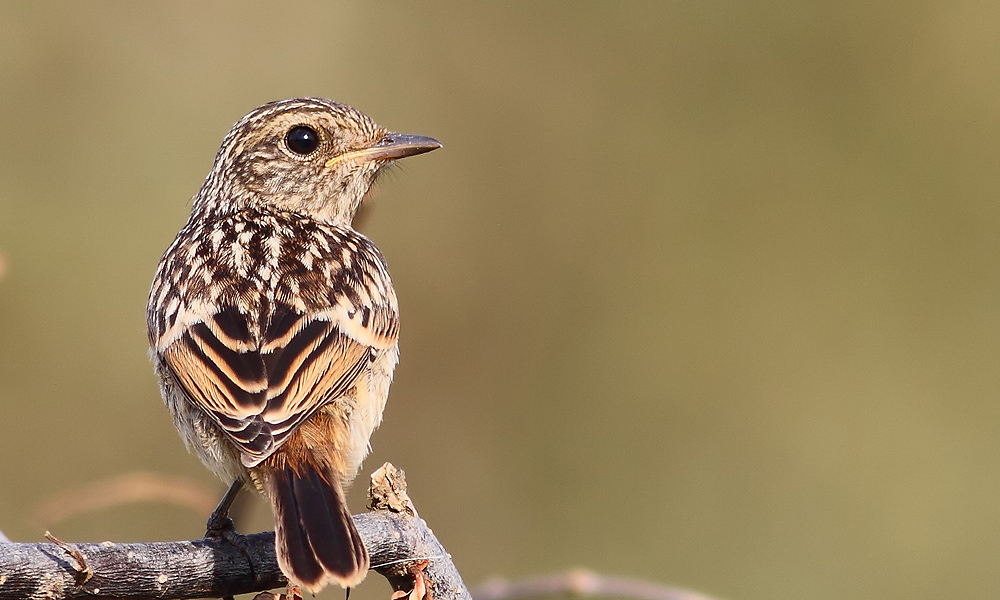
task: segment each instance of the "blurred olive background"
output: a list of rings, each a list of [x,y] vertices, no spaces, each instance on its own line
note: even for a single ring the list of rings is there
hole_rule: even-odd
[[[146,354],[144,307],[154,267],[185,217],[229,125],[262,102],[299,95],[324,95],[355,105],[391,129],[439,137],[445,149],[407,161],[381,180],[361,226],[388,257],[402,307],[402,357],[386,416],[350,502],[362,511],[367,474],[387,459],[405,468],[416,505],[452,554],[470,585],[580,566],[688,587],[728,599],[986,598],[1000,595],[1000,404],[1000,290],[997,233],[1000,228],[1000,7],[988,2],[313,3],[0,3],[0,381],[4,433],[0,442],[0,530],[16,541],[37,541],[46,527],[68,541],[183,539],[200,535],[206,515],[171,503],[134,503],[45,523],[37,507],[63,490],[137,471],[189,478],[215,495],[224,487],[185,452],[162,405]],[[363,599],[386,598],[389,587],[376,576],[355,592]],[[242,529],[269,528],[268,510],[255,503]]]

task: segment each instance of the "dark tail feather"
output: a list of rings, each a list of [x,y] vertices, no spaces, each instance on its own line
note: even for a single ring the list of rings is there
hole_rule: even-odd
[[[318,471],[310,470],[299,475],[287,466],[271,472],[269,484],[276,522],[276,552],[279,565],[288,578],[314,594],[332,581],[346,588],[357,585],[365,576],[369,567],[368,553],[347,509],[340,483],[329,483]]]

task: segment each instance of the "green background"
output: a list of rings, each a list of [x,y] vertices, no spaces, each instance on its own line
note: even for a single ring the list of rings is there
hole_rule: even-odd
[[[380,182],[361,226],[388,257],[402,309],[401,361],[385,417],[350,503],[362,511],[365,474],[389,459],[406,470],[413,498],[472,586],[494,577],[514,578],[578,566],[684,586],[733,600],[994,598],[1000,595],[1000,376],[1000,286],[997,235],[1000,224],[1000,4],[962,0],[957,2],[345,3],[91,3],[7,2],[0,4],[0,297],[0,530],[18,541],[38,541],[46,528],[69,541],[184,539],[201,533],[205,514],[168,503],[130,503],[45,523],[37,507],[54,494],[137,470],[188,478],[218,494],[224,487],[185,452],[160,401],[146,353],[144,306],[155,263],[178,229],[229,125],[261,102],[299,95],[321,95],[356,105],[389,129],[437,136],[445,149],[407,161]],[[267,508],[251,504],[243,529],[269,528]],[[356,598],[386,598],[389,586],[373,576]]]

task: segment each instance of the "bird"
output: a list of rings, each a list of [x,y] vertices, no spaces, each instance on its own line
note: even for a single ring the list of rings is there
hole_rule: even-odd
[[[275,548],[278,565],[290,583],[314,593],[333,583],[349,589],[366,577],[369,555],[347,508],[344,492],[370,450],[370,436],[381,421],[398,356],[399,308],[385,258],[373,242],[352,227],[353,217],[381,171],[395,160],[441,148],[435,138],[390,132],[351,106],[328,99],[308,97],[275,101],[258,107],[236,122],[224,139],[204,183],[193,199],[190,217],[161,258],[152,283],[146,312],[150,353],[164,403],[187,448],[231,487],[208,520],[208,536],[236,533],[228,513],[233,500],[245,486],[268,498],[275,518]]]

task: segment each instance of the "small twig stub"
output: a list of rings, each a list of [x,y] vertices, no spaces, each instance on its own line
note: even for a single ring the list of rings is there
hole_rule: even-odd
[[[416,510],[408,495],[405,474],[402,470],[387,461],[371,475],[371,481],[368,493],[368,508],[372,511],[384,510],[414,517],[418,516]]]
[[[93,576],[93,572],[83,552],[76,546],[58,539],[46,530],[44,537],[59,547],[76,562],[75,568],[76,574],[76,585],[81,586],[87,583]]]

